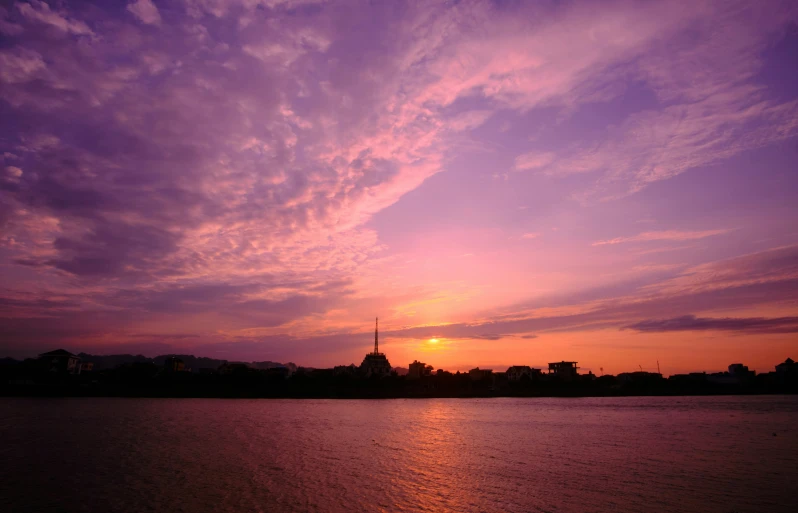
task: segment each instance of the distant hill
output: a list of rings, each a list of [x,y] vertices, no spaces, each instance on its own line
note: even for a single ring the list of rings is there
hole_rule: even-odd
[[[177,354],[170,354],[160,355],[153,358],[149,358],[142,355],[118,354],[120,355],[95,355],[84,353],[78,353],[83,362],[93,362],[95,370],[113,369],[121,365],[135,363],[153,363],[158,366],[163,366],[167,358],[174,357],[181,359],[187,368],[190,368],[192,372],[198,372],[202,369],[215,369],[229,362],[226,360],[216,359],[205,357],[197,357],[193,355]],[[297,370],[297,365],[291,362],[283,364],[283,363],[268,361],[260,362],[242,362],[252,368],[263,370],[278,367],[285,366],[293,372]]]
[[[252,368],[264,370],[274,368],[280,367],[284,367],[288,368],[291,372],[295,372],[298,366],[292,362],[285,363],[285,364],[277,362],[265,361],[261,362],[252,362],[247,364]]]
[[[398,367],[393,367],[392,370],[396,372],[398,376],[404,376],[408,374],[410,369],[406,368]]]
[[[169,354],[165,355],[159,355],[151,360],[158,366],[163,366],[166,359],[172,357],[176,357],[183,361],[186,367],[191,369],[194,372],[199,372],[200,369],[216,369],[220,366],[227,363],[227,360],[222,360],[204,357],[196,357],[192,355],[174,354]]]
[[[117,355],[93,355],[85,353],[79,353],[78,356],[85,362],[92,362],[94,365],[94,370],[112,369],[124,364],[150,362],[153,360],[142,355],[119,354]]]

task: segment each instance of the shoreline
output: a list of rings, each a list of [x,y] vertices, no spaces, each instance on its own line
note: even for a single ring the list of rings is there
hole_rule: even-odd
[[[542,393],[493,393],[427,394],[371,393],[350,394],[318,393],[271,394],[245,391],[212,393],[188,393],[163,390],[157,391],[125,390],[103,391],[59,391],[42,389],[34,390],[21,390],[13,388],[0,390],[0,398],[129,398],[152,399],[243,399],[338,400],[441,399],[543,398],[555,398],[572,399],[595,398],[650,397],[699,397],[722,396],[773,396],[777,395],[790,396],[798,395],[798,392],[791,390],[775,390],[771,391],[755,390],[720,390],[660,391],[620,391],[585,393],[574,391],[566,391]]]

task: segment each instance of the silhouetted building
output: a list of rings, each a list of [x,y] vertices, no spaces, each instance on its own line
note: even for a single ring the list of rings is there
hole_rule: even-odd
[[[261,371],[267,376],[273,378],[279,378],[286,379],[291,376],[292,372],[287,366],[282,365],[278,365]]]
[[[679,374],[671,375],[668,379],[673,382],[677,383],[690,384],[695,384],[702,383],[706,382],[707,378],[707,374],[704,372],[694,372],[687,374]]]
[[[735,363],[728,366],[728,375],[732,378],[730,381],[736,384],[741,384],[748,383],[755,379],[756,373],[755,371],[751,371],[748,367],[740,363]]]
[[[236,372],[245,372],[249,370],[250,366],[245,363],[237,362],[232,363],[228,362],[219,366],[218,371],[219,375],[227,375],[232,374]]]
[[[432,375],[433,367],[425,364],[425,363],[414,360],[414,362],[410,363],[408,372],[407,377],[409,379],[418,379],[422,377],[428,376]]]
[[[574,379],[578,376],[578,372],[577,362],[560,361],[562,362],[554,362],[548,364],[548,374],[555,377],[563,379]]]
[[[718,385],[736,385],[748,383],[754,379],[756,374],[755,371],[750,371],[748,367],[740,363],[736,363],[729,365],[728,372],[722,372],[707,374],[706,377],[706,381]]]
[[[344,365],[336,366],[333,369],[333,374],[337,376],[344,375],[354,376],[357,372],[358,367],[353,364],[348,365]]]
[[[789,373],[796,373],[796,364],[791,358],[787,358],[783,363],[776,365],[775,369],[777,374],[781,375],[785,375]]]
[[[82,358],[63,349],[59,349],[49,352],[40,354],[38,359],[45,367],[47,371],[62,374],[79,374],[81,369],[80,364]]]
[[[94,363],[92,362],[81,362],[80,365],[80,373],[91,372],[93,371]]]
[[[469,376],[472,381],[480,381],[488,379],[492,376],[493,370],[491,369],[480,369],[479,367],[469,370]]]
[[[367,377],[375,376],[382,377],[390,375],[391,371],[391,366],[385,354],[379,352],[378,347],[378,318],[375,322],[375,331],[374,352],[366,355],[360,366],[360,371]]]
[[[168,372],[183,372],[185,369],[185,365],[182,359],[175,357],[167,357],[164,363],[164,369]]]
[[[541,369],[532,368],[528,366],[512,366],[507,369],[506,374],[507,380],[510,382],[516,382],[526,378],[533,379],[540,377],[542,373]]]
[[[624,384],[650,384],[659,382],[663,380],[662,374],[644,371],[633,371],[635,372],[622,373],[618,374],[617,377],[618,382]]]
[[[741,383],[738,377],[734,376],[727,372],[718,372],[716,373],[710,373],[706,375],[706,381],[713,384],[718,385],[733,385]]]
[[[728,372],[733,375],[742,376],[751,376],[755,375],[755,371],[750,371],[748,367],[740,363],[734,363],[728,366]]]
[[[787,358],[783,363],[776,365],[775,369],[776,373],[776,379],[781,385],[790,384],[795,385],[798,381],[798,367],[794,361],[790,358]]]

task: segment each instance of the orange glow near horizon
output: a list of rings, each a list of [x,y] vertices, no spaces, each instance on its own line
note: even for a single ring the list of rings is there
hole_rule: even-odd
[[[497,368],[573,359],[583,368],[615,373],[660,365],[664,373],[723,369],[737,361],[764,372],[798,352],[798,183],[795,148],[798,141],[797,2],[690,2],[531,2],[409,2],[399,10],[390,2],[327,2],[193,1],[187,10],[147,1],[147,17],[139,9],[85,8],[84,3],[47,0],[0,9],[0,44],[3,146],[0,157],[0,357],[27,358],[57,348],[92,354],[188,354],[232,361],[273,361],[320,368],[360,361],[374,346],[374,318],[379,315],[380,349],[401,368],[416,358],[443,369]]]

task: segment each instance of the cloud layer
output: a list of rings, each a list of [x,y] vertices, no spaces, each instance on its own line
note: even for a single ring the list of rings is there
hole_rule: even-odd
[[[643,332],[702,331],[706,330],[717,331],[750,332],[757,333],[798,333],[798,317],[764,318],[700,318],[690,315],[671,319],[653,320],[642,321],[629,326],[628,328]]]
[[[716,326],[718,330],[752,332],[755,318],[687,317],[716,307],[751,308],[793,299],[795,232],[787,227],[795,211],[787,199],[797,182],[788,172],[795,158],[788,145],[798,134],[798,99],[789,86],[798,80],[786,74],[778,49],[796,39],[797,8],[790,2],[764,5],[754,2],[576,2],[563,5],[477,1],[395,3],[232,0],[131,1],[125,5],[18,0],[0,8],[0,284],[0,350],[27,355],[54,345],[176,344],[201,349],[294,355],[298,347],[323,353],[348,352],[364,321],[381,312],[388,336],[401,340],[438,336],[478,343],[507,337],[539,345],[542,332],[611,326],[651,332],[674,326]],[[754,173],[764,201],[734,196]],[[656,241],[663,253],[630,257],[625,248]],[[774,155],[761,170],[744,163],[754,152],[768,150]],[[766,271],[759,260],[782,255],[776,270]],[[720,165],[730,178],[708,179],[706,173]],[[712,212],[690,195],[715,198]],[[704,244],[696,249],[678,249],[676,244]],[[655,219],[641,230],[639,219]]]

